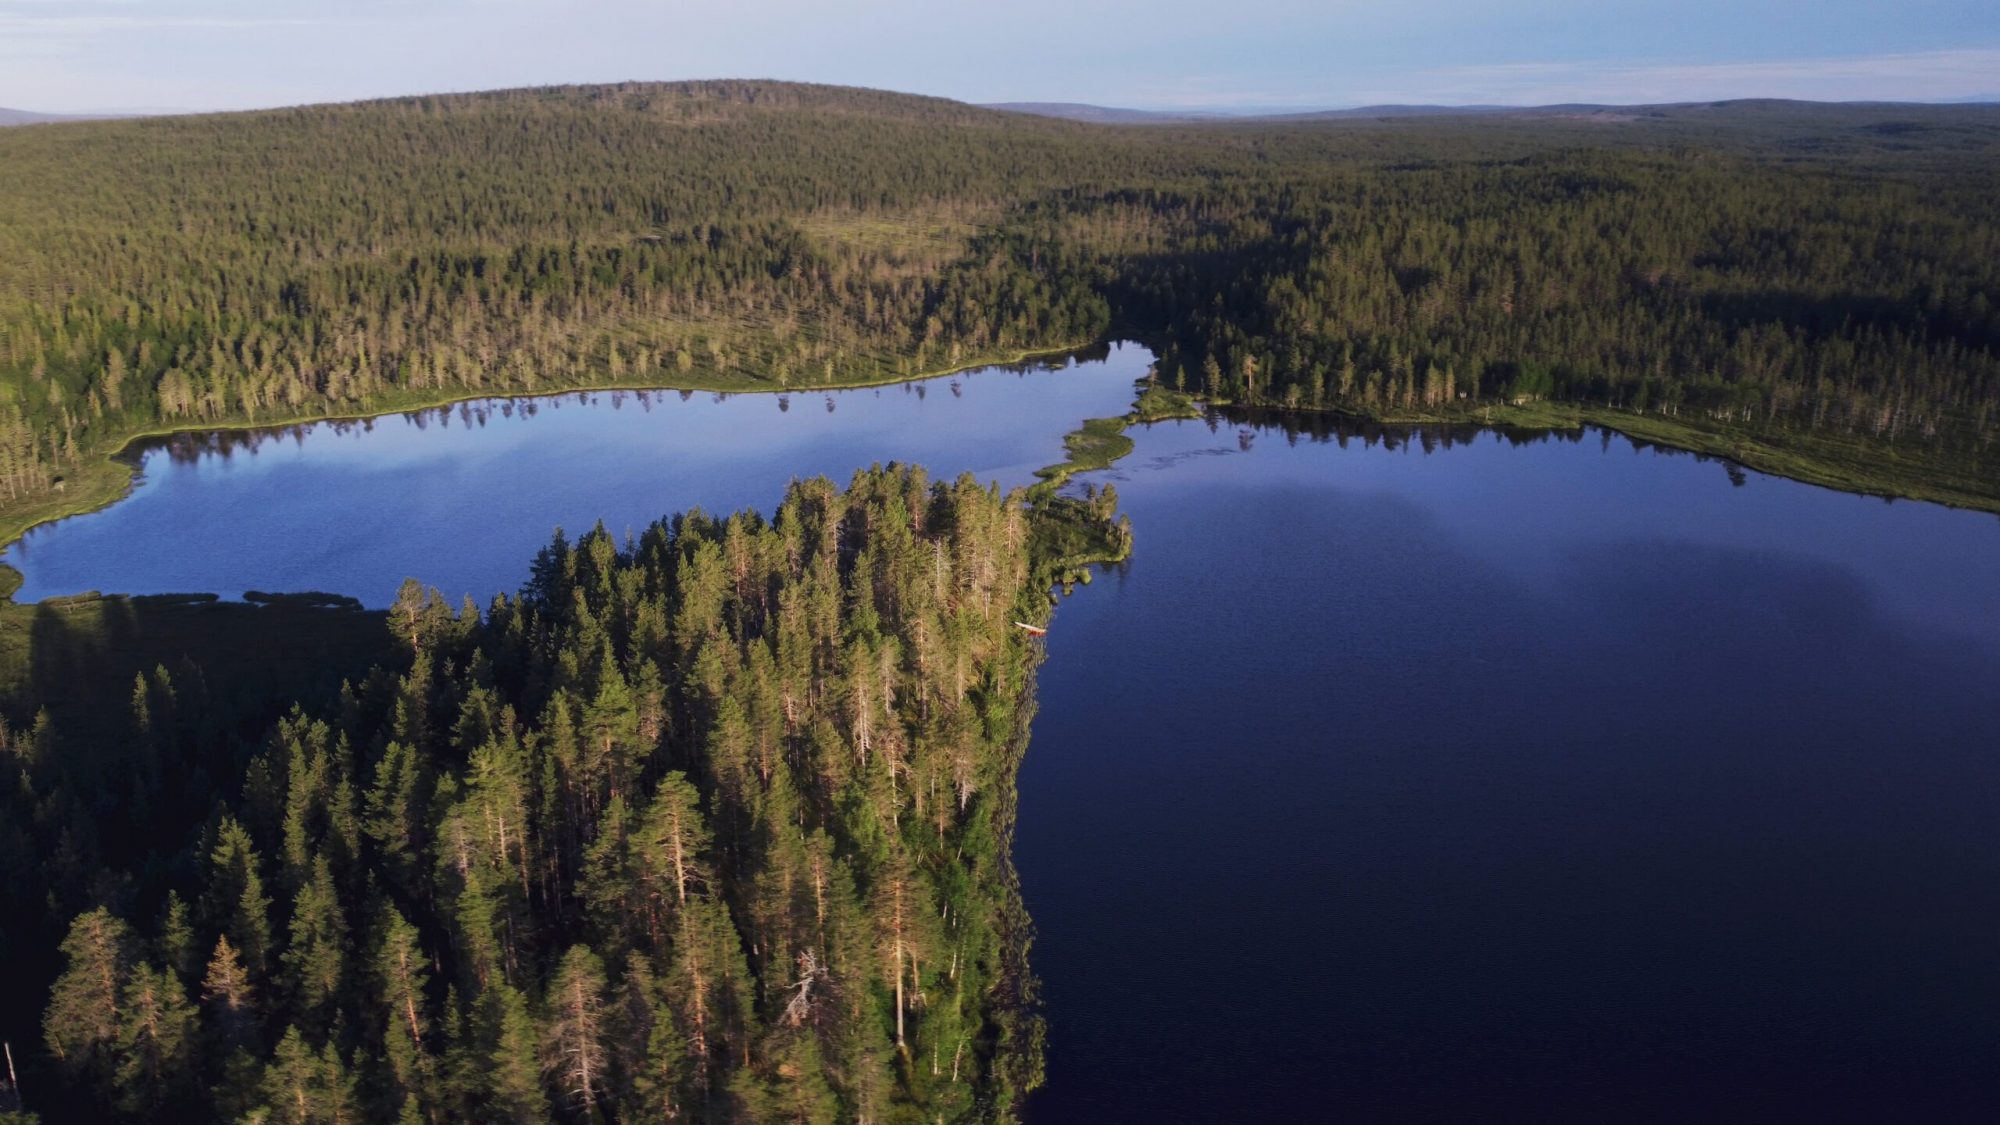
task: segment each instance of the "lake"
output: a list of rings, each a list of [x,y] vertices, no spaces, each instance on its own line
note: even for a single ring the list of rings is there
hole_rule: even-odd
[[[1136,527],[1136,552],[1057,610],[1022,787],[1017,852],[1050,1019],[1049,1086],[1027,1105],[1029,1121],[1981,1119],[2000,1092],[2000,518],[1837,494],[1591,431],[1549,439],[1461,431],[1310,433],[1219,417],[1139,428],[1134,456],[1085,480],[1115,482]],[[517,586],[554,527],[632,529],[681,508],[772,507],[788,479],[899,459],[1024,484],[1082,418],[1120,413],[1150,357],[1127,345],[1053,369],[985,370],[907,387],[774,397],[603,393],[505,401],[271,434],[175,438],[143,452],[143,482],[124,503],[35,531],[5,556],[28,576],[22,599],[76,591],[326,590],[385,605],[405,575],[481,600]]]
[[[1137,452],[1107,473],[1136,527],[1135,557],[1062,605],[1052,626],[1032,747],[1023,767],[1017,854],[1050,1020],[1049,1085],[1028,1104],[1028,1121],[1991,1120],[2000,1077],[2000,518],[1829,492],[1590,432],[1576,440],[1322,441],[1272,428],[1186,422],[1134,430]]]
[[[538,398],[488,400],[368,420],[163,439],[136,451],[142,468],[132,496],[101,511],[38,527],[0,556],[24,574],[20,602],[95,590],[123,593],[318,591],[355,596],[368,606],[388,606],[403,579],[415,575],[457,601],[515,591],[558,525],[575,537],[601,520],[614,534],[640,530],[662,517],[698,506],[711,512],[774,508],[792,478],[826,475],[843,485],[856,469],[892,461],[920,463],[945,480],[965,471],[1007,487],[1032,483],[1034,470],[1063,459],[1062,437],[1086,418],[1125,413],[1152,356],[1136,346],[1112,346],[1051,363],[996,367],[894,386],[784,395],[596,391]]]

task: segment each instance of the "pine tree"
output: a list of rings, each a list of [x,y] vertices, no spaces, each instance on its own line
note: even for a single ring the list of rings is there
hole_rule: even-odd
[[[108,1079],[125,1012],[126,988],[130,975],[131,935],[126,924],[101,907],[75,918],[61,947],[67,966],[56,982],[43,1018],[44,1040],[51,1055],[67,1069]]]
[[[763,1110],[757,1119],[800,1123],[804,1125],[831,1125],[841,1119],[840,1105],[825,1072],[817,1037],[810,1034],[789,1033],[778,1036],[770,1051],[770,1072],[760,1092]]]
[[[375,957],[375,977],[384,1020],[384,1051],[397,1084],[415,1100],[422,1101],[433,1072],[433,1059],[429,1051],[432,1034],[425,996],[429,981],[428,964],[419,945],[417,930],[392,906],[385,911],[381,941]]]
[[[237,820],[224,818],[211,857],[211,874],[208,886],[208,914],[212,921],[211,933],[219,930],[228,937],[254,979],[268,971],[271,952],[270,899],[265,895],[260,870],[262,863],[247,831]]]
[[[587,1117],[595,1110],[605,1088],[608,1064],[604,1042],[606,1015],[604,1008],[605,977],[601,960],[587,946],[573,946],[563,958],[547,993],[548,1014],[543,1033],[543,1066],[560,1093],[561,1100],[571,1111]]]
[[[202,998],[210,1013],[215,1033],[225,1048],[247,1048],[253,1045],[257,1017],[254,988],[247,970],[226,935],[218,939],[203,979]]]
[[[199,965],[199,954],[187,905],[177,892],[170,892],[159,943],[161,955],[168,967],[185,983],[191,982]]]
[[[684,773],[674,770],[663,777],[644,816],[642,869],[651,886],[650,894],[656,910],[668,920],[684,907],[691,895],[705,888],[709,881],[707,856],[712,840],[699,808],[700,795]]]
[[[347,1125],[359,1121],[354,1080],[330,1042],[316,1050],[308,1042],[296,1024],[283,1037],[263,1078],[263,1119],[288,1125]]]
[[[373,781],[364,798],[364,832],[380,851],[393,887],[402,893],[412,895],[418,892],[419,861],[424,844],[425,810],[430,781],[423,757],[401,741],[390,741],[376,767]]]
[[[881,971],[893,994],[896,1046],[907,1050],[906,1017],[915,1004],[922,987],[921,959],[929,953],[928,926],[935,912],[913,866],[901,852],[893,852],[877,875],[873,898],[874,921]]]

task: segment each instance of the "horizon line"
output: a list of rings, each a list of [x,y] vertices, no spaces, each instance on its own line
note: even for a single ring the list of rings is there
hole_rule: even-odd
[[[45,110],[18,104],[0,106],[0,110],[61,121],[214,115],[362,104],[427,97],[470,96],[514,91],[721,82],[767,83],[859,90],[941,100],[974,108],[1003,110],[1023,106],[1065,107],[1166,116],[1221,118],[1279,117],[1385,109],[1473,110],[1528,110],[1573,107],[1625,109],[1759,102],[1781,102],[1808,105],[1848,106],[1871,105],[1960,106],[2000,104],[2000,91],[1946,98],[1809,98],[1780,95],[1753,95],[1633,100],[1573,98],[1556,101],[1525,100],[1455,101],[1388,100],[1288,104],[1277,102],[1231,104],[1150,101],[1114,102],[1074,100],[1055,97],[973,100],[892,88],[789,79],[711,76],[699,78],[637,78],[430,90],[230,107],[119,106],[66,110]]]

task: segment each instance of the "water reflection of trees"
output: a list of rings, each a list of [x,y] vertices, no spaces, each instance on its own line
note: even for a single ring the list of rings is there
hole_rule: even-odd
[[[669,393],[688,401],[693,392],[662,390],[570,391],[554,395],[474,400],[367,418],[318,420],[250,429],[179,432],[149,439],[134,446],[133,453],[139,457],[162,451],[175,463],[191,463],[209,458],[229,460],[238,455],[255,455],[266,447],[285,442],[301,445],[310,434],[318,433],[341,437],[367,435],[386,424],[398,422],[418,431],[483,428],[496,419],[532,419],[544,410],[560,410],[565,404],[592,407],[608,406],[616,412],[630,405],[647,413]],[[720,392],[713,397],[719,403],[730,397]]]
[[[226,462],[240,455],[255,456],[266,447],[286,442],[301,445],[313,432],[345,437],[374,433],[378,426],[398,421],[420,432],[450,429],[454,424],[467,429],[485,428],[493,419],[529,419],[546,410],[560,410],[564,405],[593,406],[608,405],[615,412],[630,404],[647,413],[670,395],[689,403],[697,392],[693,389],[651,389],[580,390],[535,396],[518,396],[467,401],[365,418],[325,419],[258,428],[179,432],[136,442],[129,452],[136,461],[161,451],[175,464],[189,464],[216,457]],[[1108,359],[1114,346],[1107,342],[1053,356],[1035,358],[901,384],[903,392],[925,399],[932,383],[945,382],[954,398],[963,396],[963,381],[974,374],[1008,372],[1020,377]],[[825,412],[834,413],[840,388],[825,389]],[[710,400],[719,405],[734,397],[734,392],[711,391]],[[789,393],[776,395],[779,412],[789,412],[791,404]],[[880,395],[879,388],[845,388]]]
[[[1649,452],[1720,463],[1729,471],[1731,482],[1740,486],[1746,478],[1741,466],[1727,458],[1654,442],[1595,425],[1566,428],[1536,428],[1459,423],[1386,423],[1329,414],[1294,413],[1278,409],[1228,407],[1208,409],[1203,418],[1211,433],[1220,433],[1225,426],[1238,427],[1238,448],[1248,452],[1257,434],[1281,433],[1289,445],[1305,442],[1395,450],[1414,446],[1427,454],[1473,444],[1484,437],[1516,448],[1555,442],[1579,445],[1594,440],[1607,450],[1619,440],[1636,452]]]

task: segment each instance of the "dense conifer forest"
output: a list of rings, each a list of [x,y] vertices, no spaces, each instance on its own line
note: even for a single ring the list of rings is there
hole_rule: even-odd
[[[514,91],[191,118],[81,123],[0,133],[0,509],[12,528],[115,495],[125,476],[104,459],[139,431],[360,413],[472,395],[607,383],[767,389],[875,381],[1103,337],[1115,325],[1162,350],[1162,378],[1215,399],[1382,417],[1481,416],[1553,403],[1684,432],[1744,434],[1804,456],[1881,469],[1881,486],[1994,505],[2000,239],[1992,165],[2000,149],[2000,112],[1987,107],[1700,105],[1606,120],[1446,118],[1111,128],[987,111],[933,99],[777,83],[697,83]]]
[[[520,595],[455,610],[412,581],[387,614],[305,605],[205,607],[232,616],[289,611],[290,619],[229,630],[212,618],[162,624],[176,607],[138,598],[153,624],[93,602],[37,609],[38,665],[49,678],[11,683],[1,742],[9,945],[8,1024],[29,1105],[56,1120],[982,1120],[1003,1116],[1039,1079],[1040,1029],[1024,959],[1028,933],[1008,859],[1015,767],[1025,744],[1039,644],[1014,622],[1043,620],[1064,553],[1121,548],[1110,495],[1030,511],[1022,496],[897,468],[860,472],[844,493],[822,479],[794,484],[774,517],[684,515],[619,544],[600,528],[571,543],[558,533]],[[233,685],[240,653],[135,671],[115,705],[60,672],[104,683],[135,635],[187,642],[197,634],[325,646],[291,682]],[[77,609],[120,619],[72,623]]]

